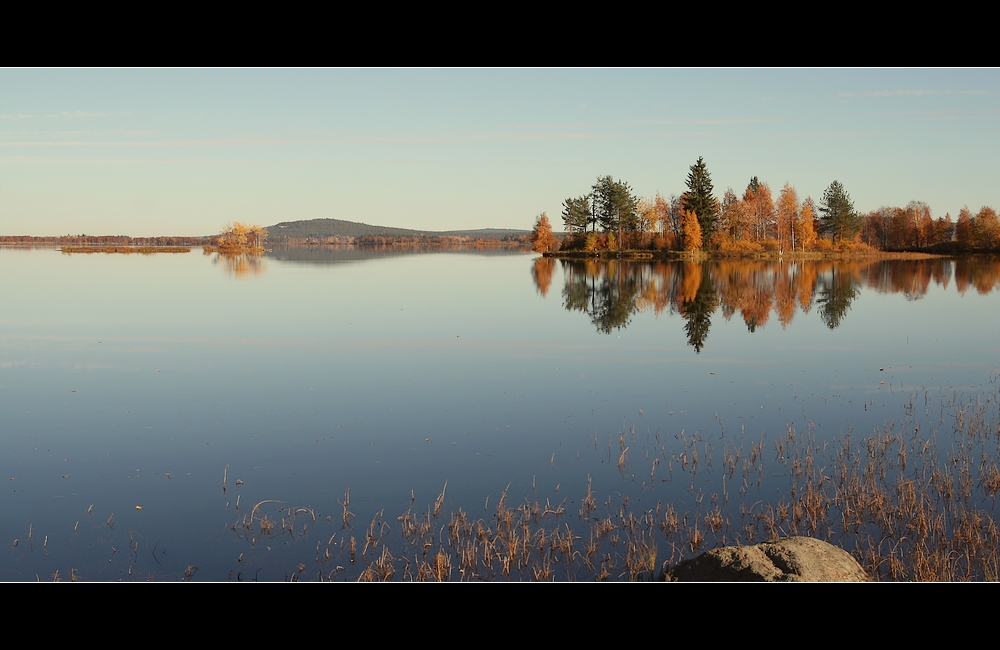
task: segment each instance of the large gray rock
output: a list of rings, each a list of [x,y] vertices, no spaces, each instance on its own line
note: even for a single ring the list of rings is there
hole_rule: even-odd
[[[808,537],[791,537],[750,546],[728,547],[710,550],[695,558],[681,562],[666,572],[667,581],[700,581],[833,582],[860,582],[872,580],[853,557],[842,549],[820,540]]]

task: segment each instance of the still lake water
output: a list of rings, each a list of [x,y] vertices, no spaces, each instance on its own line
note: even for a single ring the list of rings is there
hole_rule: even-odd
[[[627,498],[636,510],[667,501],[681,511],[698,503],[690,482],[672,480],[671,462],[695,437],[707,452],[727,436],[754,440],[809,427],[820,441],[898,421],[913,404],[936,419],[942,398],[994,392],[999,363],[1000,265],[995,260],[682,264],[559,262],[512,250],[403,252],[336,248],[279,248],[259,260],[228,260],[200,253],[147,255],[63,254],[51,249],[0,249],[0,477],[7,487],[0,513],[1,580],[29,580],[76,575],[85,580],[147,579],[282,580],[308,564],[302,579],[330,571],[313,567],[321,540],[351,534],[341,523],[346,488],[359,533],[380,510],[391,525],[407,509],[426,511],[447,484],[444,509],[480,513],[506,489],[508,500],[548,499],[575,514],[590,477],[598,500]],[[308,507],[330,530],[303,529],[252,548],[232,525],[263,500],[266,508]],[[744,499],[765,499],[777,489],[766,481]],[[619,470],[620,449],[630,445],[629,463]],[[342,579],[357,577],[347,565]]]

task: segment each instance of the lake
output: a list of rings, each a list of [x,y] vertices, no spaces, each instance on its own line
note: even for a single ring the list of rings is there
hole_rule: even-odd
[[[0,570],[2,580],[354,580],[372,566],[391,579],[642,578],[694,550],[681,542],[701,520],[702,549],[763,534],[753,513],[798,493],[797,477],[833,475],[821,455],[872,433],[918,452],[926,435],[946,450],[957,412],[979,413],[996,434],[1000,262],[989,257],[954,260],[682,263],[560,261],[510,249],[444,250],[278,247],[261,258],[228,258],[196,252],[152,255],[64,254],[52,249],[0,249],[0,391],[3,499],[0,542],[9,548]],[[523,520],[540,564],[525,563],[479,571],[461,559],[477,523],[499,532],[512,508]],[[983,484],[998,457],[995,434],[962,451],[978,463],[969,480]],[[869,524],[848,534],[825,524],[816,533],[850,547]],[[602,516],[624,535],[635,513],[630,549],[612,532],[591,532]],[[572,569],[550,569],[559,554],[593,558]],[[790,515],[767,524],[784,535],[805,524]],[[977,491],[966,502],[990,514],[996,503]],[[889,482],[913,469],[905,460],[887,470]],[[668,508],[677,514],[677,532],[662,522]],[[808,444],[816,452],[797,457],[788,447]],[[804,474],[794,464],[805,457],[817,465]]]

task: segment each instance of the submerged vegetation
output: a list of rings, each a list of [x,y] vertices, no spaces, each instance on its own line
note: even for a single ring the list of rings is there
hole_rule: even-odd
[[[636,432],[635,425],[603,440],[594,435],[592,453],[606,457],[606,467],[649,496],[649,505],[640,505],[617,492],[597,494],[591,477],[572,495],[511,494],[509,486],[484,500],[481,513],[448,508],[448,482],[425,508],[416,507],[415,495],[406,511],[388,516],[383,509],[363,517],[354,512],[350,489],[345,490],[336,512],[323,513],[310,506],[290,506],[274,498],[249,498],[254,488],[222,475],[222,496],[235,544],[229,580],[256,579],[394,581],[658,580],[677,562],[718,546],[745,545],[799,534],[828,541],[849,551],[874,579],[896,581],[997,580],[1000,576],[1000,533],[996,521],[996,498],[1000,488],[1000,419],[998,375],[992,376],[993,393],[968,400],[954,394],[934,405],[928,392],[911,394],[899,422],[890,422],[863,436],[849,430],[835,441],[817,441],[811,426],[755,435],[727,430],[720,420],[718,432]],[[116,566],[120,579],[195,579],[198,566],[186,565],[168,569],[168,560],[140,530],[117,528],[112,513],[99,529],[112,561],[99,569],[65,565],[48,576],[57,579],[99,579]],[[45,533],[27,527],[28,538],[11,542],[13,556],[32,551]],[[654,501],[659,484],[674,483],[687,495],[683,502]],[[85,515],[103,521],[90,507]]]
[[[990,397],[968,401],[955,396],[933,407],[928,394],[912,394],[903,419],[862,436],[849,432],[832,444],[817,442],[810,428],[751,437],[722,430],[718,435],[637,433],[634,426],[608,439],[606,451],[595,436],[594,447],[625,480],[642,483],[642,491],[654,491],[658,482],[684,483],[692,499],[685,505],[658,502],[653,507],[635,510],[627,498],[594,494],[591,479],[575,499],[530,497],[515,501],[507,488],[484,504],[481,516],[445,508],[447,484],[427,510],[408,509],[393,520],[380,511],[360,525],[346,490],[339,515],[326,517],[326,533],[322,516],[306,508],[280,508],[275,516],[256,506],[231,527],[248,545],[244,561],[252,568],[258,546],[282,538],[309,553],[286,578],[437,581],[452,580],[659,580],[669,566],[716,546],[749,544],[797,534],[820,538],[847,549],[876,580],[997,580],[1000,576],[1000,531],[996,523],[996,497],[1000,487],[1000,414],[996,389]],[[667,451],[666,437],[680,441],[680,450]]]
[[[652,252],[658,256],[702,251],[717,256],[873,255],[885,251],[917,251],[941,253],[995,252],[1000,243],[1000,220],[992,207],[983,207],[976,215],[964,207],[954,223],[949,213],[934,220],[927,204],[914,200],[905,207],[883,207],[864,214],[858,213],[844,186],[835,179],[823,193],[818,207],[810,197],[801,200],[793,186],[787,182],[775,202],[770,186],[753,176],[741,197],[729,187],[721,200],[715,197],[711,177],[702,157],[689,170],[686,192],[666,198],[658,194],[652,199],[634,196],[628,184],[608,176],[598,178],[588,194],[564,200],[562,217],[566,233],[556,254],[563,256],[609,254],[635,256]]]

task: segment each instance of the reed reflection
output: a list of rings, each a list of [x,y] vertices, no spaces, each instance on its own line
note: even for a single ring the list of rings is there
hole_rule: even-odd
[[[700,353],[705,344],[713,315],[718,308],[727,321],[738,313],[751,333],[767,324],[773,313],[783,328],[791,323],[797,311],[807,314],[815,307],[822,322],[832,330],[841,325],[864,286],[881,293],[902,293],[909,301],[923,298],[932,284],[947,289],[952,278],[960,295],[972,287],[982,296],[1000,285],[1000,258],[976,255],[955,260],[940,258],[917,260],[821,260],[777,261],[723,260],[700,263],[605,260],[560,260],[564,274],[563,303],[565,310],[585,312],[599,333],[610,334],[627,326],[635,312],[678,313],[683,319],[689,345]],[[546,296],[552,279],[554,259],[537,258],[531,272],[539,292]]]

